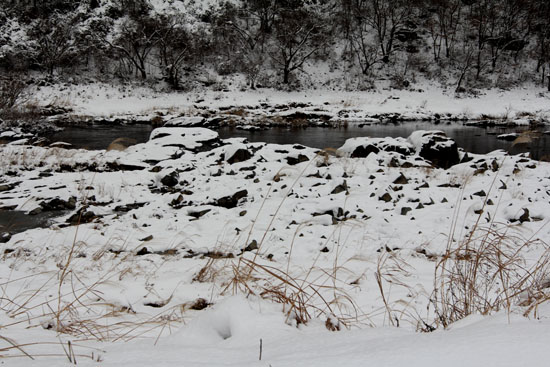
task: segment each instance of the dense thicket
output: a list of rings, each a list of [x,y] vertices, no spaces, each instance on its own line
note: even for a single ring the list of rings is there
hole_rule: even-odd
[[[163,79],[173,88],[183,87],[198,73],[208,71],[223,75],[244,75],[248,86],[253,88],[259,85],[298,85],[300,80],[328,84],[333,80],[352,88],[367,88],[376,79],[389,79],[396,87],[406,87],[420,76],[448,84],[460,91],[470,87],[507,86],[525,81],[550,82],[546,75],[550,68],[550,2],[546,0],[240,0],[203,2],[191,0],[0,0],[0,68],[5,74],[24,73],[33,70],[59,75],[79,74],[151,80]],[[324,79],[311,80],[313,70],[325,70]]]

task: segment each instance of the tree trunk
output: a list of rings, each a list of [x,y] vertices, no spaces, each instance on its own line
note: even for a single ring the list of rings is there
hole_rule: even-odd
[[[144,59],[139,58],[139,69],[141,76],[142,79],[146,79],[147,78],[146,71],[145,63]]]
[[[284,78],[283,82],[284,84],[288,84],[289,82],[289,78],[290,72],[288,68],[286,66],[284,69]]]

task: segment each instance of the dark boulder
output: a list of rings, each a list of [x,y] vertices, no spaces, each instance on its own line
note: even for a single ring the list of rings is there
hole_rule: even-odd
[[[351,157],[352,158],[366,158],[369,154],[373,153],[377,154],[380,150],[380,149],[373,145],[368,145],[364,146],[359,146],[352,152]]]
[[[248,194],[247,190],[241,190],[230,196],[226,196],[218,199],[214,205],[222,207],[229,209],[236,207],[238,203],[241,199],[246,197]]]
[[[415,146],[418,154],[423,158],[431,162],[434,166],[446,169],[460,162],[457,144],[454,140],[448,137],[441,131],[416,131],[408,138]]]
[[[250,159],[253,155],[249,150],[245,149],[238,149],[230,156],[232,157],[227,158],[227,163],[232,164],[242,162]]]
[[[306,156],[302,154],[300,154],[296,157],[290,157],[290,156],[286,158],[287,162],[287,164],[291,165],[295,165],[306,161],[309,161],[309,158]]]
[[[174,171],[169,174],[164,176],[161,180],[161,183],[166,186],[171,187],[173,187],[177,185],[179,181],[179,175],[177,171]]]

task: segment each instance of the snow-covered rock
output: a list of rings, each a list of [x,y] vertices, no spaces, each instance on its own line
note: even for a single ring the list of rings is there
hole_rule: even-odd
[[[458,163],[459,163],[459,157],[457,144],[454,140],[446,136],[445,132],[439,131],[429,131],[419,130],[412,133],[407,139],[414,147],[418,155],[431,162],[434,166],[446,169]]]

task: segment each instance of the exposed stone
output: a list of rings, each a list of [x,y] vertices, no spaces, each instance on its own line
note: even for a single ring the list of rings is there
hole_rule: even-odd
[[[99,217],[94,213],[94,212],[86,210],[82,207],[81,209],[67,219],[66,222],[70,224],[75,225],[87,223],[89,223]]]
[[[4,233],[0,233],[0,243],[7,243],[11,238],[12,237],[10,233],[8,232],[2,232]]]
[[[106,169],[109,171],[134,171],[143,170],[147,167],[143,166],[139,166],[135,165],[116,162],[107,162],[106,165]],[[87,167],[87,169],[93,171],[93,167]]]
[[[136,253],[137,256],[141,256],[149,254],[151,254],[151,253],[148,249],[147,247],[143,247],[138,251]]]
[[[386,202],[388,202],[392,201],[392,196],[388,193],[387,192],[385,193],[381,196],[380,195],[379,200]]]
[[[348,188],[347,182],[344,180],[343,184],[341,184],[337,186],[332,190],[331,194],[338,194],[342,192],[347,192]]]
[[[421,157],[431,162],[434,166],[446,169],[460,162],[457,145],[455,141],[447,136],[442,131],[415,131],[409,138],[409,140],[420,145],[416,146],[417,152]]]
[[[243,251],[250,251],[257,250],[259,248],[256,240],[253,240],[248,246],[247,245]]]
[[[402,207],[401,209],[401,213],[399,214],[404,215],[405,215],[413,209],[409,207]]]
[[[237,206],[239,200],[247,196],[249,191],[245,190],[241,190],[230,196],[226,196],[221,198],[216,201],[215,205],[223,207],[228,209],[233,208]]]
[[[206,308],[210,305],[204,298],[198,298],[191,304],[189,308],[192,310],[202,310]]]
[[[137,140],[135,139],[125,137],[121,137],[114,140],[110,143],[106,150],[109,151],[113,150],[122,151],[126,150],[128,147],[137,144]]]
[[[352,152],[351,157],[352,158],[366,158],[369,154],[373,153],[377,154],[380,150],[380,149],[373,145],[368,144],[370,145],[363,146],[359,146]]]
[[[188,215],[197,219],[200,218],[212,210],[210,209],[203,209],[205,210],[194,211],[190,211],[189,210]]]
[[[179,181],[179,175],[177,171],[174,171],[169,174],[164,176],[161,180],[161,183],[166,186],[171,187],[173,187],[177,185]]]
[[[309,161],[309,158],[306,156],[302,154],[299,154],[298,157],[288,157],[286,158],[288,166],[289,165],[294,165],[307,161]]]
[[[47,211],[68,210],[72,210],[76,208],[76,197],[72,197],[67,200],[59,199],[61,198],[54,198],[47,201],[43,201],[39,203],[39,204],[43,211]]]
[[[227,159],[228,164],[233,164],[245,161],[251,158],[252,158],[253,155],[249,150],[245,149],[237,149],[232,156]]]
[[[404,185],[402,184],[407,184],[409,180],[401,173],[393,182],[395,184]]]
[[[530,218],[529,210],[527,208],[523,208],[523,214],[518,218],[520,222],[521,223],[525,222],[529,222],[531,221]]]
[[[143,203],[134,203],[116,206],[114,209],[115,212],[127,212],[136,209],[140,208],[147,204],[146,202],[141,202]]]

